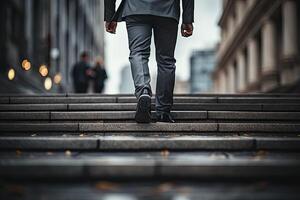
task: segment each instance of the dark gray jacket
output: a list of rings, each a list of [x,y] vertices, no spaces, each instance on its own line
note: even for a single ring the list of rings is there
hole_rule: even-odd
[[[132,15],[151,15],[165,17],[172,18],[179,21],[180,17],[180,1],[182,1],[182,7],[183,11],[182,15],[183,19],[183,23],[189,24],[194,22],[194,0],[123,0],[120,5],[120,6],[116,12],[116,8],[115,10],[116,4],[116,0],[105,0],[105,21],[121,21],[124,17]]]

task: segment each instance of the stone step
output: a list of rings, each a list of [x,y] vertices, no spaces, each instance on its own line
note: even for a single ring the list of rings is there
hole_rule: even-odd
[[[261,121],[268,120],[283,120],[296,121],[300,120],[300,112],[245,112],[227,111],[211,111],[207,112],[208,116],[207,117],[208,119],[217,120],[257,120]]]
[[[293,112],[300,111],[300,104],[256,104],[232,103],[234,104],[222,103],[175,103],[172,108],[172,110],[177,111],[288,111]],[[118,103],[116,104],[69,104],[68,107],[69,110],[80,111],[102,111],[100,110],[107,111],[136,111],[136,103]],[[155,110],[155,106],[156,105],[152,104],[152,109]],[[1,111],[1,106],[0,109]]]
[[[0,111],[69,111],[67,110],[74,111],[136,111],[136,103],[81,103],[79,104],[73,103],[69,104],[0,104]],[[172,109],[175,111],[284,111],[295,112],[300,111],[300,104],[244,104],[234,103],[235,104],[222,103],[175,103]],[[155,110],[155,106],[156,105],[152,104],[152,109]]]
[[[197,97],[187,96],[185,97],[175,97],[174,99],[174,103],[299,103],[300,99],[299,97],[213,97],[215,96],[207,97]],[[137,101],[135,97],[119,97],[117,100],[118,103],[134,103]],[[152,99],[154,103],[154,98],[152,98]]]
[[[15,137],[9,136],[11,137],[0,137],[0,149],[11,149],[26,150],[30,149],[39,150],[95,150],[99,149],[99,144],[100,138],[94,137],[78,137],[80,136],[74,137],[67,137],[63,136],[57,137],[38,137],[40,136],[32,137],[34,136],[28,137]]]
[[[89,93],[85,94],[69,93],[56,93],[36,94],[29,94],[23,95],[25,94],[9,93],[3,93],[2,92],[1,97],[30,97],[134,97],[134,95],[132,94],[103,94]],[[175,97],[187,97],[185,96],[192,97],[243,97],[300,97],[300,95],[296,93],[248,93],[238,94],[240,93],[232,94],[222,94],[204,93],[201,93],[197,94],[174,94]]]
[[[137,101],[135,97],[121,96],[79,96],[75,97],[53,96],[27,96],[23,97],[13,96],[11,97],[1,97],[0,103],[5,104],[9,103],[12,104],[52,104],[56,103],[60,104],[75,103],[136,103]],[[239,97],[231,96],[227,97],[209,96],[174,96],[174,103],[247,103],[245,104],[254,103],[287,103],[291,104],[292,103],[296,104],[300,102],[300,97],[254,97],[249,96]],[[154,103],[156,99],[152,98],[152,102]]]
[[[48,93],[50,94],[30,94],[26,95],[22,94],[1,94],[0,101],[5,101],[16,98],[116,98],[116,99],[120,98],[124,98],[128,99],[129,98],[133,99],[137,98],[133,95],[129,94],[116,94],[110,95],[104,94],[106,95],[100,94],[52,94]],[[184,98],[188,97],[193,98],[203,98],[201,97],[208,98],[240,98],[300,98],[300,94],[272,94],[262,93],[260,94],[176,94],[175,93],[174,98]],[[155,94],[154,93],[153,98],[155,98]]]
[[[289,124],[271,123],[219,123],[218,126],[218,131],[221,132],[242,132],[246,133],[257,132],[271,132],[276,133],[276,132],[280,133],[281,132],[290,133],[294,132],[295,133],[299,132],[300,128],[300,126],[296,124]]]
[[[246,103],[250,104],[255,103],[297,103],[295,104],[299,103],[299,97],[222,97],[218,98],[218,103]]]
[[[63,112],[65,111],[56,112],[58,111],[45,112],[15,112],[9,111],[11,112],[0,112],[0,121],[9,121],[13,120],[18,121],[22,120],[24,121],[29,120],[50,121],[48,120],[57,121],[83,121],[88,120],[92,121],[115,120],[129,120],[134,121],[135,111],[76,111],[78,112],[73,111]],[[219,122],[228,120],[232,120],[241,121],[241,120],[256,121],[262,122],[263,121],[300,121],[300,112],[248,112],[226,111],[173,111],[172,114],[175,120],[181,120],[200,121],[204,122],[205,120],[210,121],[218,120]],[[152,119],[155,120],[156,116],[156,112],[152,112]]]
[[[6,104],[10,103],[10,98],[8,97],[0,97],[0,104]]]
[[[299,133],[300,129],[300,124],[284,123],[173,123],[175,124],[163,123],[140,124],[134,123],[105,123],[101,122],[95,123],[85,123],[81,122],[75,123],[29,123],[19,122],[21,123],[0,123],[0,133],[11,132],[79,132],[83,133],[88,132],[96,132],[100,133],[107,132],[138,132],[143,133],[150,132],[165,133],[163,132],[186,133],[191,133],[198,134],[211,132],[238,133]]]
[[[179,150],[183,151],[210,150],[218,151],[225,150],[240,150],[244,151],[249,150],[283,150],[296,151],[300,150],[300,137],[251,137],[229,136],[171,136],[167,137],[155,136],[88,136],[17,136],[0,136],[0,149],[25,150],[102,150],[109,151],[156,150]]]
[[[102,96],[96,97],[90,97],[86,96],[78,97],[51,97],[53,96],[47,97],[40,96],[34,97],[27,96],[25,97],[10,97],[10,99],[9,103],[12,104],[57,104],[76,103],[117,103],[117,98],[115,97]]]
[[[215,181],[197,181],[190,180],[169,182],[165,180],[147,181],[148,180],[130,181],[113,181],[97,180],[92,182],[86,181],[61,182],[57,181],[51,182],[43,181],[33,182],[19,182],[15,181],[1,184],[9,191],[4,191],[2,195],[3,199],[18,200],[18,198],[9,198],[12,196],[18,196],[18,190],[10,190],[17,188],[22,190],[22,197],[25,199],[35,200],[47,199],[64,200],[68,199],[77,200],[109,200],[113,199],[118,200],[167,200],[199,200],[200,198],[204,200],[238,200],[236,199],[251,200],[255,199],[258,200],[299,200],[300,195],[299,184],[287,182],[282,183],[262,182],[255,182]]]
[[[98,112],[94,111],[93,112],[89,111],[90,112],[0,112],[0,120],[57,120],[134,120],[135,115],[135,111],[124,111],[118,112],[106,111],[102,111]],[[175,119],[207,119],[207,111],[181,112],[174,112]],[[153,118],[155,118],[155,114],[153,111]]]
[[[78,153],[70,151],[64,155],[58,155],[55,153],[36,154],[32,153],[23,155],[21,151],[16,156],[10,156],[7,152],[0,160],[0,176],[3,178],[13,178],[15,179],[30,178],[30,180],[37,178],[44,178],[56,180],[74,179],[79,178],[90,179],[99,178],[103,179],[108,178],[116,178],[119,180],[122,178],[128,178],[132,179],[139,178],[149,178],[154,179],[161,178],[184,179],[182,178],[217,179],[245,179],[249,180],[254,179],[262,179],[266,178],[282,180],[283,179],[298,180],[300,176],[300,162],[298,153],[293,153],[271,156],[271,154],[263,155],[260,152],[253,156],[233,155],[225,153],[214,153],[196,152],[192,153],[168,152],[168,151],[148,153],[86,153]]]
[[[257,104],[256,105],[250,104],[229,104],[209,103],[177,103],[173,105],[172,110],[177,111],[193,111],[220,110],[226,110],[257,111],[261,111],[263,105]],[[135,111],[136,109],[136,103],[120,103],[116,104],[69,104],[69,110],[80,111],[96,111],[103,110],[120,111],[124,110],[129,111]],[[155,110],[155,106],[156,105],[152,104],[152,110]],[[297,108],[296,104],[293,108],[294,112]],[[300,103],[298,107],[300,111]],[[289,103],[287,106],[290,107]]]
[[[1,112],[10,111],[67,111],[68,109],[68,104],[3,104],[1,105],[0,103],[0,110]]]
[[[175,97],[179,96],[180,97],[192,96],[193,97],[203,97],[201,96],[208,97],[212,97],[210,96],[219,97],[300,97],[300,95],[296,93],[256,93],[230,94],[220,94],[206,93],[203,93],[199,94],[174,94]],[[60,95],[68,97],[88,96],[101,96],[120,97],[134,97],[134,95],[130,93],[131,94],[92,94],[94,93],[86,94],[81,94],[68,93],[64,94],[58,94],[60,97]],[[55,95],[57,94],[52,94]],[[11,95],[6,95],[9,96]],[[20,95],[23,96],[25,95]]]

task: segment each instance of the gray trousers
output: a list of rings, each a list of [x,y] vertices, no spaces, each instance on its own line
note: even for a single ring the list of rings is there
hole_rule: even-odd
[[[174,53],[177,39],[178,29],[178,23],[175,19],[155,16],[143,15],[126,16],[126,24],[128,33],[130,53],[129,61],[130,59],[132,74],[136,90],[135,94],[138,98],[146,87],[151,93],[150,78],[148,63],[149,61],[152,33],[153,31],[156,50],[156,59],[158,68],[156,92],[156,108],[157,112],[170,112],[173,104],[173,95],[175,80],[176,60],[174,57]]]

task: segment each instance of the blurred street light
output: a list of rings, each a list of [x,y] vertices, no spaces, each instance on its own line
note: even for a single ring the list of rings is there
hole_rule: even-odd
[[[15,71],[12,67],[8,72],[8,78],[9,80],[13,80],[15,77]]]
[[[53,48],[52,50],[51,48],[50,56],[51,54],[51,58],[55,60],[58,59],[58,58],[60,54],[59,49],[55,48]]]
[[[62,79],[62,75],[59,73],[55,75],[54,78],[54,83],[58,85],[61,83]]]
[[[49,71],[46,65],[41,65],[39,69],[39,74],[40,72],[41,76],[46,77],[48,75]]]
[[[44,86],[46,90],[51,90],[52,86],[52,81],[50,77],[48,77],[45,79]]]
[[[31,63],[26,59],[22,61],[22,67],[25,71],[29,71],[31,68]]]

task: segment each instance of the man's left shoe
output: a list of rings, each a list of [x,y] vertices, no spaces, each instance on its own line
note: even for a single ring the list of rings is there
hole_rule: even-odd
[[[175,123],[175,122],[171,114],[169,113],[161,113],[157,114],[157,122],[170,123]]]
[[[141,96],[139,97],[137,107],[135,119],[137,123],[150,123],[151,121],[151,97],[147,89],[144,89],[144,90]]]

